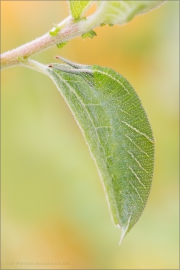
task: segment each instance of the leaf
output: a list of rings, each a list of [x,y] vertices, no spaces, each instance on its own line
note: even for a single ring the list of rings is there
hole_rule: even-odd
[[[49,32],[50,35],[53,36],[57,36],[60,30],[60,27],[58,25],[54,24],[54,28],[50,31]]]
[[[84,39],[88,37],[92,39],[93,37],[97,36],[96,32],[92,30],[89,31],[89,32],[82,34],[82,38]]]
[[[74,19],[78,20],[92,3],[94,1],[73,1],[69,0],[69,5],[71,14]]]
[[[149,122],[145,112],[137,95],[132,87],[126,79],[116,72],[108,68],[97,66],[87,66],[74,64],[66,60],[63,61],[74,67],[62,64],[53,64],[49,66],[48,73],[65,99],[82,131],[83,134],[100,173],[104,186],[111,213],[115,224],[121,227],[122,232],[121,239],[127,234],[138,220],[145,207],[151,187],[153,171],[154,155],[154,140]]]
[[[98,5],[98,9],[97,10],[92,18],[93,21],[98,20],[101,25],[103,23],[111,25],[116,24],[120,24],[120,25],[129,21],[136,15],[147,12],[153,9],[166,2],[168,0],[148,0],[150,1],[144,0],[140,0],[142,1],[136,0],[137,1],[131,0],[133,1],[126,0],[123,0],[119,1],[97,1]]]
[[[68,42],[68,41],[64,42],[63,42],[56,45],[59,49],[63,48]]]

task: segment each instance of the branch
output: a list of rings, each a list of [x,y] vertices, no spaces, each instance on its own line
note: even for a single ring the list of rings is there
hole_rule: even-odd
[[[77,22],[74,18],[70,16],[56,26],[48,33],[28,43],[1,55],[0,59],[1,61],[1,69],[17,65],[21,65],[22,63],[27,61],[29,57],[33,55],[51,47],[67,41],[73,38],[88,33],[84,37],[88,36],[92,38],[95,34],[92,29],[102,24],[118,24],[120,25],[129,21],[136,15],[146,12],[160,5],[167,0],[162,0],[156,1],[152,0],[146,1],[123,1],[98,1],[98,7],[95,13],[87,18],[86,19],[80,18],[80,21]]]
[[[73,38],[81,35],[88,32],[93,28],[98,26],[100,21],[96,20],[92,20],[90,15],[84,22],[84,20],[77,23],[73,21],[75,20],[70,16],[53,28],[51,31],[40,37],[15,49],[12,50],[4,53],[0,56],[1,65],[1,69],[14,66],[16,65],[20,65],[24,62],[26,62],[29,57],[35,54],[43,51],[53,46],[69,40]],[[58,28],[59,33],[56,33],[56,32]],[[54,32],[54,35],[49,34]]]

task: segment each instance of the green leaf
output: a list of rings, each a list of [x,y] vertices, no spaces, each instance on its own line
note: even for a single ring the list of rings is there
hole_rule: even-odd
[[[24,62],[28,61],[28,57],[26,56],[20,56],[17,58],[20,62]]]
[[[55,45],[60,49],[63,48],[68,42],[67,40],[66,42],[63,42]]]
[[[84,20],[85,22],[86,18],[87,17],[83,17],[79,18],[73,20],[77,23]]]
[[[58,25],[54,24],[54,28],[50,31],[49,32],[50,35],[53,36],[57,36],[58,32],[59,34],[60,28]]]
[[[87,9],[92,3],[94,1],[73,1],[69,0],[69,5],[71,14],[73,18],[77,20],[82,16]]]
[[[93,37],[97,36],[96,32],[92,30],[89,31],[89,32],[82,34],[82,38],[84,39],[88,37],[92,39]]]
[[[151,187],[154,159],[154,140],[150,125],[145,112],[137,95],[132,87],[126,79],[116,72],[108,68],[97,66],[87,66],[74,64],[64,59],[70,66],[63,64],[53,64],[49,66],[48,73],[65,99],[82,131],[83,134],[100,173],[104,186],[111,213],[115,224],[121,227],[122,232],[121,239],[127,234],[138,220],[145,207]]]
[[[116,24],[121,24],[125,23],[129,21],[136,15],[149,11],[166,2],[168,0],[148,0],[140,0],[132,1],[126,0],[122,0],[120,1],[97,1],[98,5],[98,8],[94,15],[93,20],[97,19],[100,23],[101,24],[103,23],[111,25]]]

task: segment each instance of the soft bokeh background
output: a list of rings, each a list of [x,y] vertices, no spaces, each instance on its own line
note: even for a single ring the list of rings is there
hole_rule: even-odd
[[[141,218],[132,230],[125,238],[121,246],[119,246],[120,230],[114,226],[111,220],[102,186],[95,166],[82,135],[67,106],[50,79],[44,75],[22,67],[16,67],[2,71],[1,79],[2,87],[1,103],[2,119],[2,150],[2,177],[1,181],[2,195],[2,217],[1,230],[2,250],[1,257],[2,269],[144,269],[179,269],[178,262],[178,166],[178,137],[179,41],[179,1],[170,1],[162,7],[142,16],[135,18],[128,25],[111,27],[105,26],[96,30],[98,35],[93,40],[77,38],[69,42],[65,47],[60,50],[54,47],[32,58],[46,64],[52,62],[54,56],[58,54],[68,59],[81,63],[109,66],[125,76],[131,83],[139,95],[145,108],[152,126],[156,140],[156,153],[154,179],[151,194],[144,212]],[[66,1],[1,1],[1,50],[4,52],[27,42],[43,34],[68,15],[68,7]]]

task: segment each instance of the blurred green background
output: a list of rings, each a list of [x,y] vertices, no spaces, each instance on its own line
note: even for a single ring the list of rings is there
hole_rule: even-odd
[[[156,141],[155,171],[152,191],[143,215],[132,230],[125,238],[121,246],[119,246],[120,230],[114,226],[111,220],[102,186],[95,166],[82,135],[67,106],[50,79],[44,75],[22,67],[15,67],[1,71],[1,96],[2,170],[1,174],[2,200],[2,218],[1,229],[2,249],[1,268],[6,269],[179,269],[178,230],[178,135],[179,115],[178,111],[179,67],[179,1],[170,1],[161,7],[147,14],[135,18],[128,25],[96,28],[97,36],[93,40],[77,38],[72,40],[62,49],[54,47],[32,58],[46,64],[55,61],[53,57],[58,54],[73,61],[84,64],[95,64],[111,67],[126,77],[134,87],[141,99],[150,121]],[[46,32],[68,15],[68,4],[64,1],[1,1],[1,50],[4,52],[32,40]]]

